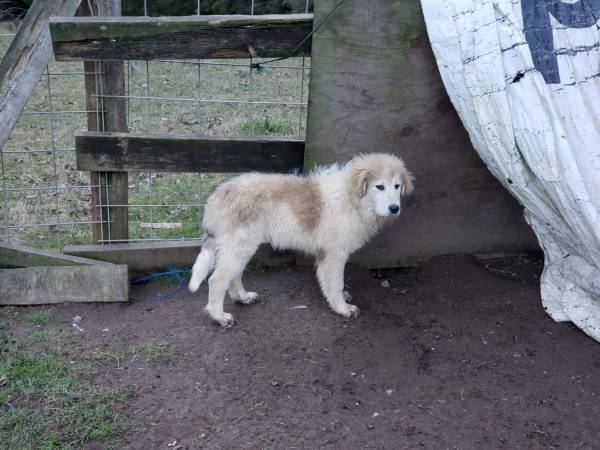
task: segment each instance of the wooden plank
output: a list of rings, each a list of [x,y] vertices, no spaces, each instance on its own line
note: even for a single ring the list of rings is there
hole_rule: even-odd
[[[201,240],[183,240],[179,241],[154,241],[126,244],[65,246],[63,250],[66,254],[73,255],[80,257],[91,258],[116,264],[124,264],[128,266],[131,274],[136,275],[172,267],[191,268],[201,248]],[[295,260],[295,255],[289,252],[275,252],[269,245],[261,245],[252,259],[260,265],[271,267],[293,264]]]
[[[142,171],[185,172],[213,172],[218,173],[254,171],[287,172],[302,169],[303,163],[304,141],[296,138],[256,137],[221,137],[190,135],[144,135],[121,133],[102,133],[84,132],[76,135],[77,166],[79,170]]]
[[[7,243],[0,243],[0,267],[10,268],[15,267],[50,266],[67,266],[90,265],[105,265],[108,263],[79,257],[62,254],[45,250]]]
[[[402,216],[378,235],[368,246],[353,255],[352,261],[372,267],[390,267],[415,264],[437,255],[458,252],[511,252],[536,248],[535,237],[522,219],[522,209],[491,175],[474,150],[466,133],[447,96],[428,41],[419,0],[345,0],[313,37],[305,164],[307,170],[318,164],[346,161],[360,152],[382,151],[394,153],[405,159],[407,167],[416,174],[415,194],[403,200]],[[320,21],[337,0],[315,0],[315,22]]]
[[[73,16],[81,0],[35,0],[29,10],[10,46],[0,62],[0,148],[3,147],[19,117],[37,85],[41,75],[52,57],[52,46],[48,29],[48,16],[57,15]]]
[[[56,60],[96,59],[140,59],[144,60],[163,59],[249,58],[253,49],[259,57],[270,58],[288,56],[312,30],[312,14],[289,14],[291,15],[223,16],[149,17],[127,17],[117,18],[105,17],[51,18],[50,27]],[[310,56],[311,43],[308,39],[294,56]]]
[[[63,250],[65,254],[99,260],[117,264],[126,264],[132,273],[141,273],[171,267],[191,267],[199,253],[201,246],[201,240],[185,240],[180,241],[154,241],[137,243],[102,245],[87,245],[65,246]]]
[[[53,304],[69,302],[85,303],[94,302],[126,302],[129,298],[129,279],[127,266],[121,265],[103,265],[87,266],[67,267],[37,267],[17,269],[0,270],[0,305],[22,305]]]

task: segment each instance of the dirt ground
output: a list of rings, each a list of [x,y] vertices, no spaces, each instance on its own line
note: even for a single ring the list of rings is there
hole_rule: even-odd
[[[122,412],[140,431],[124,438],[123,447],[138,449],[288,449],[511,448],[599,448],[600,345],[570,324],[555,324],[544,312],[538,295],[542,258],[534,256],[482,261],[466,255],[439,257],[413,270],[373,272],[350,266],[345,279],[362,314],[356,319],[346,319],[333,314],[322,299],[311,268],[284,268],[246,275],[246,288],[260,292],[263,301],[252,306],[227,305],[226,310],[234,314],[237,324],[226,331],[211,323],[202,313],[207,293],[205,285],[195,296],[184,290],[164,300],[154,295],[172,287],[152,283],[133,289],[131,305],[69,305],[58,307],[56,322],[69,326],[75,314],[81,316],[86,339],[74,344],[83,352],[157,339],[175,345],[175,358],[149,366],[130,362],[96,371],[92,383],[132,389],[133,396]]]

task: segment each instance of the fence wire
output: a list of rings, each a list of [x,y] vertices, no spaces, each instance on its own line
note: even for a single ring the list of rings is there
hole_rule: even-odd
[[[0,154],[0,169],[2,197],[0,205],[0,237],[4,241],[57,249],[67,244],[92,243],[92,224],[100,224],[104,237],[98,242],[117,241],[109,237],[110,209],[127,208],[129,220],[129,242],[149,240],[196,239],[203,233],[200,227],[203,207],[213,185],[230,175],[205,173],[181,174],[149,172],[129,172],[129,204],[111,202],[107,183],[91,183],[89,173],[76,171],[74,133],[87,129],[88,115],[96,115],[97,131],[104,131],[103,102],[108,98],[125,98],[128,130],[133,133],[155,134],[164,133],[218,135],[274,135],[303,137],[305,132],[307,85],[310,69],[310,58],[301,57],[262,66],[260,74],[251,68],[252,60],[162,60],[125,62],[125,96],[109,96],[102,92],[103,63],[97,61],[92,72],[83,70],[81,63],[51,63],[46,69],[33,96]],[[90,111],[86,106],[84,80],[86,76],[94,76],[96,108]],[[0,23],[0,54],[4,53],[16,32],[13,25]],[[101,204],[92,206],[91,189],[96,189]],[[255,0],[249,0],[247,13],[254,14]],[[144,12],[147,16],[151,0],[144,0]],[[99,209],[98,220],[92,220],[94,207]],[[201,0],[197,1],[196,14],[202,13]],[[309,0],[305,0],[303,12],[309,12]],[[101,172],[100,180],[108,180],[108,175]]]

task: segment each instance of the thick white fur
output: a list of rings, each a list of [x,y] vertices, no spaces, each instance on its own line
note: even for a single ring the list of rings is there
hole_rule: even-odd
[[[400,213],[401,195],[411,193],[413,177],[399,158],[389,154],[376,153],[357,156],[345,165],[335,165],[319,169],[307,176],[252,173],[241,175],[219,186],[207,200],[202,227],[207,231],[207,237],[193,267],[189,289],[194,293],[213,268],[209,283],[209,297],[206,310],[214,320],[224,326],[233,324],[233,317],[222,309],[226,291],[235,300],[247,305],[259,298],[256,293],[246,291],[242,283],[243,270],[261,243],[270,243],[274,248],[296,250],[316,257],[318,280],[329,305],[335,312],[347,317],[358,315],[359,308],[346,302],[351,297],[344,290],[344,267],[350,255],[376,234],[383,224]]]

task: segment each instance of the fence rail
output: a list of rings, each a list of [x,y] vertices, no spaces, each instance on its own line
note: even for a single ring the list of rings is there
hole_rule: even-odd
[[[231,173],[249,171],[284,172],[298,171],[302,169],[304,157],[304,140],[295,138],[251,137],[222,137],[179,135],[140,135],[125,133],[88,133],[76,134],[77,166],[78,170],[97,171],[141,171]]]
[[[165,59],[202,59],[253,58],[257,57],[274,58],[290,56],[310,56],[311,41],[305,39],[312,29],[312,14],[286,15],[242,16],[149,17],[96,18],[92,17],[54,18],[50,19],[50,28],[56,59],[62,61],[90,59],[95,60],[118,60],[137,59],[144,60]]]

